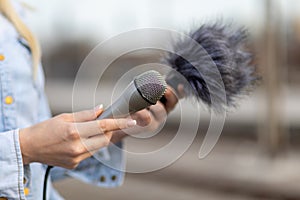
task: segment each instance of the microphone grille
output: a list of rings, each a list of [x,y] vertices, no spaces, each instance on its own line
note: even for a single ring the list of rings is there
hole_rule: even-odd
[[[137,89],[144,99],[148,101],[150,103],[154,105],[157,101],[161,99],[161,98],[164,94],[167,87],[167,85],[164,79],[160,73],[156,71],[152,70],[151,70],[141,74],[134,79],[135,87],[136,85]]]

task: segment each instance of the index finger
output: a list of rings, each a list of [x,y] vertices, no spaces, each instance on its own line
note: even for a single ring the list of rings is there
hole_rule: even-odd
[[[136,125],[136,120],[128,119],[101,119],[103,120],[99,120],[91,121],[87,122],[75,123],[75,126],[80,136],[84,138],[89,138],[89,137],[104,133],[118,130],[123,129],[129,128]]]
[[[166,93],[164,95],[167,100],[165,106],[165,108],[167,112],[168,113],[175,108],[176,105],[178,101],[178,99],[175,92],[171,89],[173,88],[168,88],[166,91]]]

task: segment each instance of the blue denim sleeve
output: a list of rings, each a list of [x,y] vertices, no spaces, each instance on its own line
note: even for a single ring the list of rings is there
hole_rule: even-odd
[[[24,183],[23,185],[24,177],[24,168],[22,160],[22,156],[19,141],[19,133],[18,129],[0,133],[0,150],[1,154],[0,159],[0,197],[5,197],[9,199],[25,199],[24,190]]]
[[[59,167],[55,167],[51,173],[51,177],[53,181],[59,180],[65,177],[72,177],[80,180],[84,182],[102,187],[115,187],[119,186],[123,183],[124,177],[124,167],[125,163],[122,148],[122,142],[117,144],[112,144],[106,148],[100,149],[94,156],[83,161],[79,164],[77,168],[73,170],[69,170]]]

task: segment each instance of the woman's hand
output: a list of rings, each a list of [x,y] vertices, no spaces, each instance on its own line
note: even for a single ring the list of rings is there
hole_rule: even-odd
[[[131,115],[131,118],[137,121],[137,126],[126,130],[125,132],[120,130],[114,132],[112,137],[111,142],[116,143],[118,142],[126,136],[129,135],[133,135],[145,132],[151,132],[157,130],[158,127],[166,120],[167,116],[167,114],[173,110],[177,104],[178,102],[178,98],[183,98],[183,86],[179,85],[177,89],[180,92],[179,97],[176,96],[174,92],[171,88],[167,88],[166,92],[164,95],[166,99],[166,103],[164,104],[163,104],[159,101],[154,105],[151,106],[146,109],[144,109]]]
[[[136,121],[131,119],[113,119],[95,120],[103,111],[102,107],[97,107],[99,108],[68,114],[62,114],[28,128],[22,129],[19,131],[20,144],[23,157],[23,163],[28,164],[32,162],[38,162],[54,166],[59,166],[70,169],[74,168],[83,160],[89,157],[99,149],[108,145],[112,136],[112,132],[118,130],[128,128],[136,125]]]

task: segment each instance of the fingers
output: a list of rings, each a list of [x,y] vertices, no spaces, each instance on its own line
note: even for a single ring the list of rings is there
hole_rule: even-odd
[[[99,134],[127,128],[132,127],[136,125],[136,121],[131,119],[102,119],[104,120],[99,120],[86,122],[76,123],[75,126],[79,134],[82,138],[88,138]]]
[[[88,152],[90,155],[95,151],[99,150],[101,148],[109,145],[112,137],[112,132],[110,132],[103,134],[94,136],[87,139],[83,142],[88,151]],[[86,156],[88,156],[87,154]]]
[[[156,103],[158,104],[149,107],[149,110],[150,112],[153,116],[158,122],[161,122],[165,120],[167,116],[167,113],[165,108],[163,104],[159,102]]]
[[[184,98],[185,95],[184,88],[183,84],[179,84],[177,87],[177,92],[174,92],[173,88],[169,87],[167,89],[164,95],[164,96],[166,100],[165,104],[165,108],[167,112],[168,113],[173,110],[178,102],[178,99]]]
[[[148,125],[151,121],[151,116],[152,118],[151,114],[148,109],[144,109],[142,110],[137,112],[131,115],[132,119],[136,120],[137,121],[137,125],[141,126],[143,127]]]
[[[103,112],[103,106],[102,104],[98,106],[93,109],[90,110],[86,110],[78,112],[73,113],[73,122],[84,122],[94,120]]]
[[[174,92],[173,91],[170,87],[168,87],[165,94],[164,95],[167,100],[166,103],[165,108],[167,112],[168,113],[175,108],[176,105],[178,101],[178,99]]]
[[[183,84],[179,84],[177,88],[179,100],[180,99],[185,97],[184,85]]]
[[[151,106],[147,109],[142,110],[133,114],[131,117],[134,119],[136,119],[139,126],[132,129],[125,130],[128,135],[130,135],[145,132],[154,131],[158,128],[160,124],[162,124],[165,120],[167,116],[167,114],[163,104],[159,102],[155,105]]]
[[[103,105],[101,104],[93,109],[81,111],[79,112],[69,113],[61,114],[55,117],[61,118],[61,119],[66,122],[83,122],[95,120],[103,111]]]

